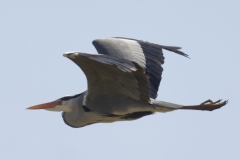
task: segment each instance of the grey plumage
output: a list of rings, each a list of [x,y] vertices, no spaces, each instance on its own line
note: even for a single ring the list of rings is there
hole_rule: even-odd
[[[94,45],[98,52],[98,53],[126,59],[137,63],[143,68],[146,70],[146,74],[149,76],[150,90],[150,97],[154,99],[157,97],[157,94],[159,86],[161,79],[162,72],[163,70],[162,65],[164,62],[164,58],[163,54],[162,49],[164,49],[175,52],[175,53],[188,57],[188,55],[178,50],[178,49],[182,49],[180,47],[164,46],[159,45],[139,40],[132,39],[126,38],[122,38],[118,37],[120,38],[116,38],[98,39],[93,41],[93,45]]]
[[[217,109],[225,105],[227,101],[222,102],[220,101],[213,102],[210,100],[204,102],[199,105],[190,106],[186,106],[155,100],[159,87],[162,76],[164,58],[162,48],[176,53],[183,56],[188,57],[188,55],[180,51],[179,52],[180,47],[164,46],[155,44],[139,40],[117,37],[119,38],[112,38],[98,39],[93,41],[93,45],[94,45],[99,54],[93,54],[78,52],[68,52],[63,55],[68,58],[81,68],[87,77],[88,85],[87,91],[77,95],[64,97],[50,103],[34,106],[27,109],[45,109],[53,111],[63,111],[62,116],[65,123],[72,127],[82,127],[91,124],[101,122],[111,122],[137,119],[157,112],[166,112],[178,109],[209,110]]]

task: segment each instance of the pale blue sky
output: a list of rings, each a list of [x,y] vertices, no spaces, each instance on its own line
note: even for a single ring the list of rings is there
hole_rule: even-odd
[[[98,1],[84,0],[66,1],[61,0],[41,1],[26,1],[0,0],[0,43],[1,59],[0,68],[1,78],[0,82],[1,112],[0,122],[1,126],[0,155],[2,159],[28,159],[41,160],[45,159],[72,160],[84,160],[109,159],[120,160],[124,159],[153,160],[194,160],[212,159],[225,160],[240,160],[240,107],[238,102],[240,93],[240,1],[232,0],[225,1],[221,0],[195,0],[169,0],[123,1],[106,0]],[[174,45],[183,47],[182,51],[190,55],[191,59],[185,58],[170,52],[165,52],[165,60],[163,77],[159,91],[158,99],[183,104],[198,104],[208,99],[216,100],[221,98],[230,100],[226,107],[212,112],[196,111],[176,111],[164,114],[159,113],[152,116],[148,116],[136,121],[105,124],[97,124],[82,128],[75,129],[65,125],[59,112],[37,111],[28,111],[24,109],[32,105],[54,100],[65,95],[79,93],[86,90],[87,85],[85,76],[77,66],[61,55],[67,51],[83,51],[97,53],[91,43],[96,38],[112,37],[119,36],[145,40],[164,45]]]

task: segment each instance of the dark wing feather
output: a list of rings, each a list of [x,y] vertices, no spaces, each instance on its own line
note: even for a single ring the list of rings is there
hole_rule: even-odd
[[[76,53],[68,53],[63,55],[70,59],[80,67],[86,75],[88,83],[88,99],[95,100],[100,98],[104,101],[103,97],[112,97],[117,98],[123,100],[122,97],[128,97],[135,100],[143,102],[148,103],[150,99],[149,96],[149,90],[147,86],[142,84],[143,82],[144,84],[148,83],[148,79],[144,72],[142,68],[132,62],[125,59],[119,58],[114,57],[106,55],[101,55],[82,53],[74,52]],[[91,106],[98,106],[98,104],[94,104]]]
[[[159,86],[161,79],[162,72],[163,70],[162,65],[164,62],[164,58],[163,54],[162,49],[164,49],[175,52],[176,53],[187,57],[189,56],[177,49],[181,49],[179,47],[165,46],[155,44],[147,42],[140,40],[126,38],[122,38],[118,37],[116,38],[112,38],[98,39],[93,41],[93,44],[100,55],[101,54],[110,55],[116,57],[123,58],[136,63],[146,71],[146,73],[149,77],[149,83],[150,97],[154,99],[157,97],[157,94]]]
[[[151,43],[146,41],[133,39],[129,38],[120,37],[116,37],[114,38],[125,39],[132,40],[137,41],[137,42],[142,44],[149,45],[158,50],[161,49],[163,49],[174,52],[185,57],[189,58],[189,56],[183,52],[178,50],[182,48],[181,47],[171,46],[167,46]],[[161,57],[165,58],[163,56]],[[163,53],[161,54],[163,55]]]

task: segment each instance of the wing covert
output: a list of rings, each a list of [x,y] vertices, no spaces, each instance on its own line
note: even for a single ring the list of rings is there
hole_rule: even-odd
[[[104,55],[91,54],[75,52],[73,53],[67,53],[63,56],[67,57],[80,67],[85,74],[88,82],[88,97],[91,99],[98,99],[96,98],[112,95],[110,96],[119,95],[121,99],[121,95],[122,96],[131,98],[146,103],[148,103],[150,99],[149,94],[149,90],[148,85],[143,85],[148,83],[148,78],[145,74],[143,69],[136,64],[132,62],[125,59],[113,57],[112,56]],[[97,106],[97,104],[94,105]]]
[[[164,58],[163,54],[162,49],[165,49],[187,57],[188,55],[178,50],[181,47],[164,46],[155,44],[140,40],[133,39],[127,38],[117,37],[115,38],[114,38],[97,39],[93,41],[93,45],[94,45],[99,54],[103,54],[121,58],[137,63],[138,65],[144,69],[149,78],[150,97],[154,99],[157,97],[157,94],[160,83],[163,70],[162,65],[164,62]]]

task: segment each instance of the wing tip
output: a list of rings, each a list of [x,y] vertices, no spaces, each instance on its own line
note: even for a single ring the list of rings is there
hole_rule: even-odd
[[[187,58],[191,59],[188,54],[185,53],[179,50],[180,48],[181,50],[181,47],[177,47],[167,46],[161,46],[163,49],[174,52]]]
[[[185,52],[178,51],[179,53],[178,54],[183,56],[189,59],[191,59],[188,54],[183,53]]]
[[[68,58],[73,59],[77,57],[78,55],[78,53],[74,51],[72,52],[67,52],[63,53],[63,56]]]

